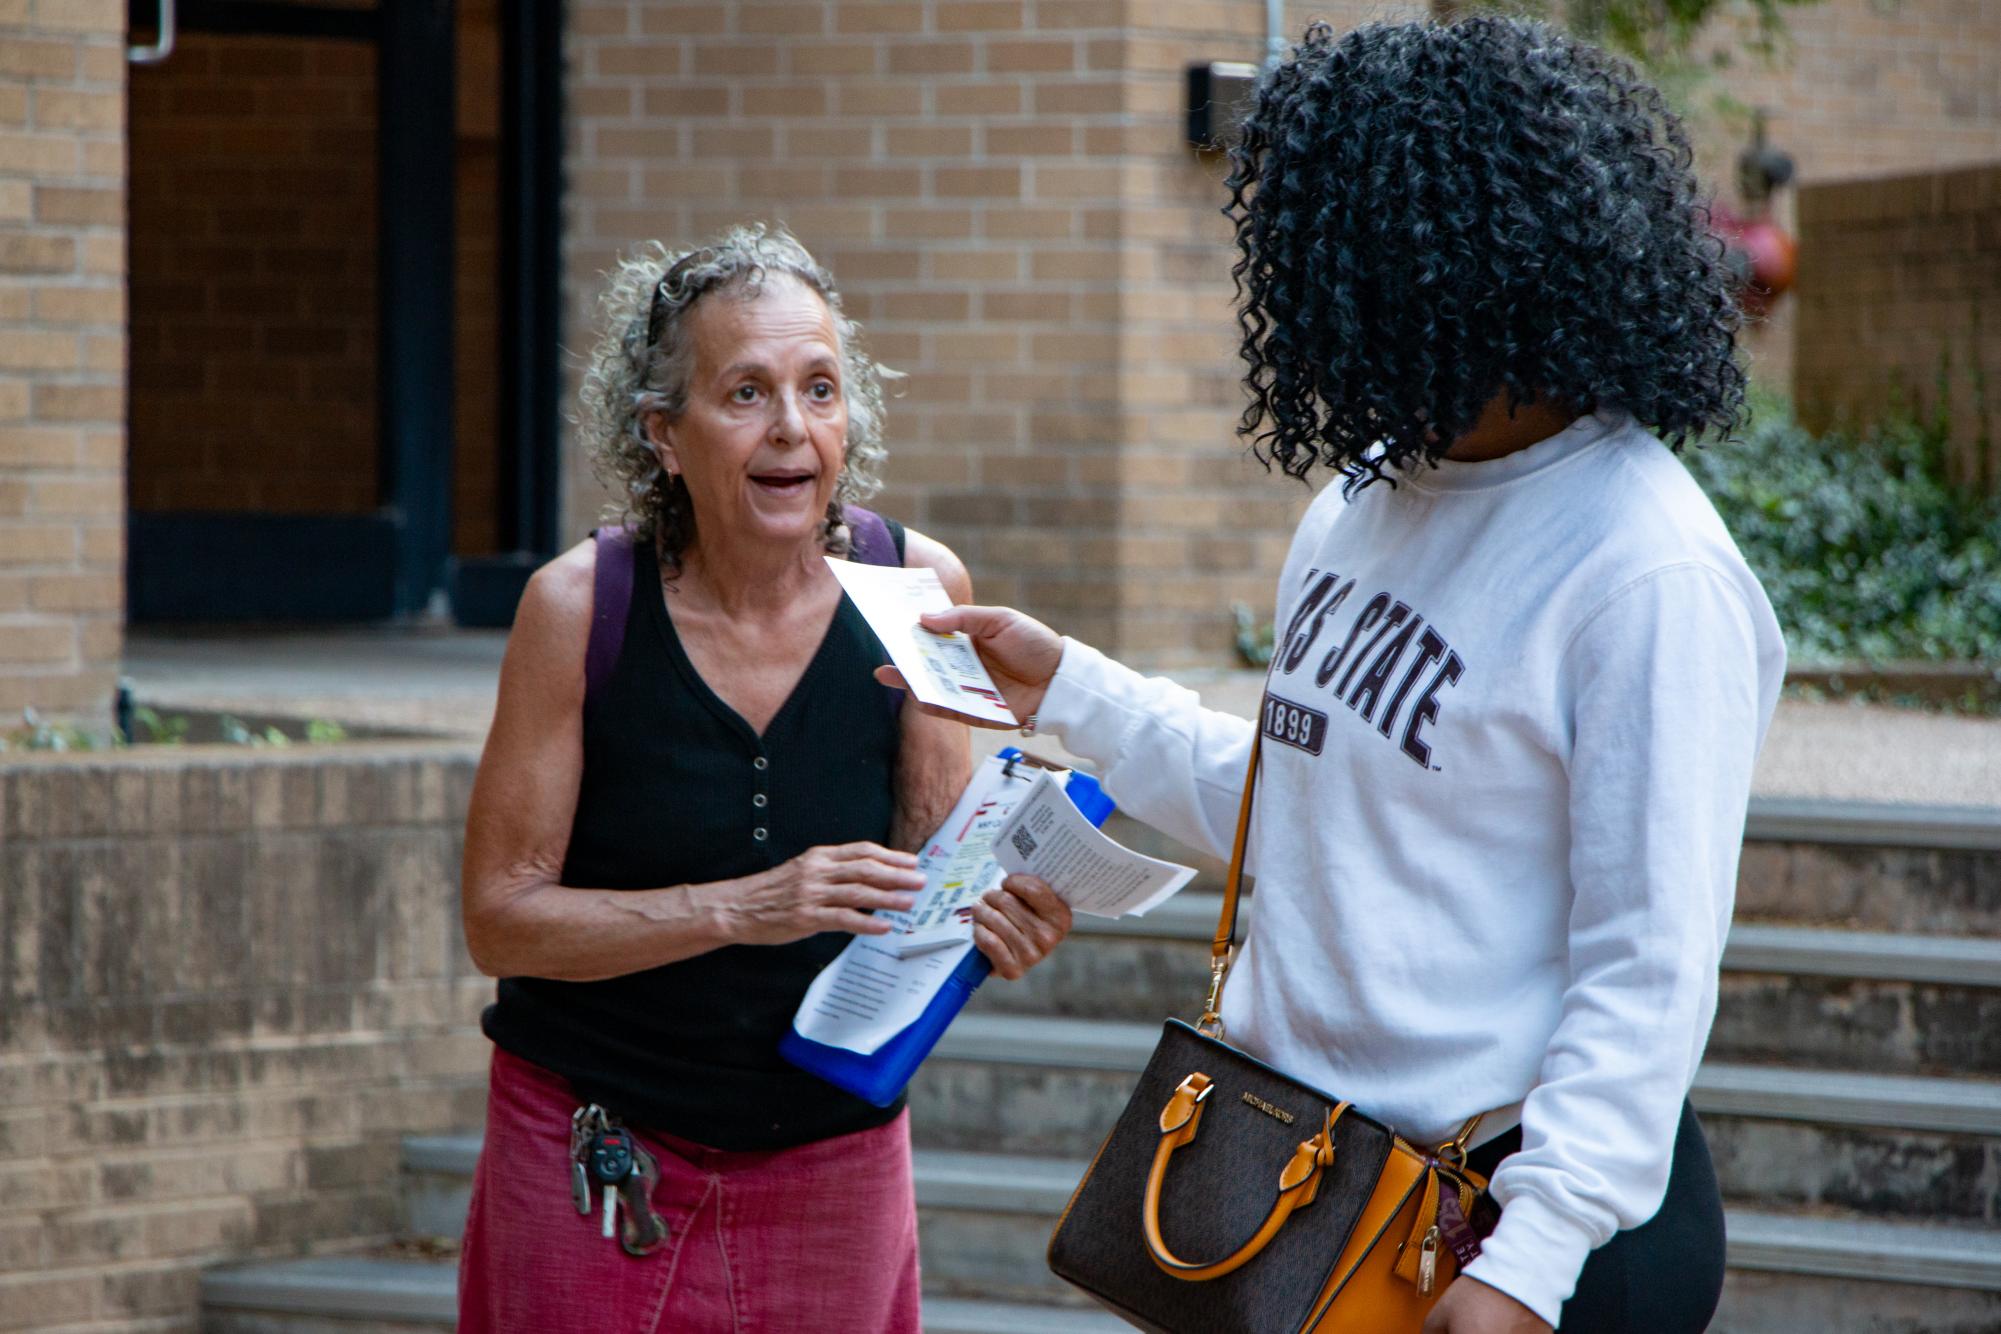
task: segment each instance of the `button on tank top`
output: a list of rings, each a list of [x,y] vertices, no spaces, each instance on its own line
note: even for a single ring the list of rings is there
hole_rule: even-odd
[[[584,710],[584,765],[562,884],[589,888],[648,889],[720,881],[772,868],[815,846],[890,839],[899,727],[871,670],[888,659],[852,602],[844,596],[799,683],[761,736],[714,693],[689,661],[664,602],[656,553],[645,541],[634,544],[635,568],[623,650],[603,688],[592,691]],[[776,1049],[812,979],[852,938],[844,933],[824,933],[782,946],[730,946],[642,972],[594,982],[504,978],[482,1024],[497,1045],[571,1080],[581,1101],[596,1101],[631,1123],[731,1151],[780,1148],[881,1125],[903,1105],[879,1109],[781,1061]],[[899,555],[904,532],[891,525]]]

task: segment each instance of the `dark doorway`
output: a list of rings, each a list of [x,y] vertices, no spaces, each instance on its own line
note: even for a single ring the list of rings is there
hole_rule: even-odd
[[[371,4],[181,0],[174,50],[161,64],[134,66],[131,84],[131,443],[128,607],[133,621],[375,622],[418,618],[505,624],[527,571],[553,551],[555,522],[555,203],[559,145],[556,0],[392,0]],[[151,4],[135,5],[135,39],[149,38]]]

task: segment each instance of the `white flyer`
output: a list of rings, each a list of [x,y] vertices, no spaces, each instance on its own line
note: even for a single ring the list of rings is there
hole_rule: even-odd
[[[1017,804],[998,834],[993,851],[1000,866],[1010,873],[1027,873],[1042,879],[1075,910],[1107,918],[1142,914],[1183,887],[1194,876],[1194,869],[1133,852],[1105,835],[1080,813],[1048,770],[1039,774],[1033,791]]]
[[[978,898],[1005,876],[992,857],[994,839],[1021,800],[1037,789],[1037,775],[1049,772],[1023,763],[1012,767],[997,755],[979,765],[950,815],[919,852],[919,869],[926,875],[926,885],[907,912],[878,911],[875,915],[893,923],[896,929],[890,936],[867,938],[873,944],[904,957],[971,940],[971,908]]]
[[[1019,801],[1035,790],[1044,771],[1023,763],[1012,768],[997,755],[980,764],[953,811],[920,852],[919,864],[927,883],[907,912],[877,912],[897,928],[887,936],[856,936],[814,980],[794,1018],[794,1030],[809,1040],[869,1054],[917,1020],[972,947],[971,908],[976,899],[1004,876],[992,856],[994,839]]]
[[[828,564],[890,656],[914,696],[921,702],[965,714],[979,721],[1018,724],[980,660],[970,638],[961,632],[939,633],[924,629],[917,621],[922,613],[949,610],[953,604],[934,571],[925,567],[886,567],[829,558]]]

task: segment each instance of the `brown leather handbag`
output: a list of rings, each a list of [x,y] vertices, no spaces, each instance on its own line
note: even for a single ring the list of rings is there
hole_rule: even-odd
[[[1466,1148],[1478,1116],[1445,1144],[1426,1152],[1344,1101],[1285,1075],[1225,1043],[1218,1011],[1234,950],[1239,893],[1258,763],[1254,742],[1212,957],[1208,1000],[1195,1027],[1170,1019],[1136,1089],[1073,1195],[1049,1242],[1050,1269],[1140,1328],[1162,1334],[1277,1334],[1415,1334],[1445,1287],[1477,1252],[1495,1214],[1482,1177],[1466,1169]]]

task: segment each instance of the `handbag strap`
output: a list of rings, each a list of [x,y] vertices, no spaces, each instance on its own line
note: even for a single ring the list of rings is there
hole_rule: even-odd
[[[1247,848],[1262,741],[1262,725],[1254,721],[1254,731],[1220,915],[1212,943],[1211,974],[1207,1001],[1195,1027],[1210,1037],[1221,1040],[1225,1030],[1219,1013],[1223,989],[1234,958],[1243,868]],[[1470,1117],[1453,1136],[1438,1147],[1438,1157],[1455,1168],[1463,1171],[1471,1139],[1488,1113],[1482,1112]]]
[[[1254,733],[1219,919],[1212,943],[1210,987],[1204,1009],[1197,1023],[1197,1029],[1219,1040],[1223,1034],[1220,1007],[1223,989],[1234,954],[1243,868],[1248,842],[1262,739],[1261,730]]]

